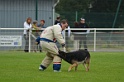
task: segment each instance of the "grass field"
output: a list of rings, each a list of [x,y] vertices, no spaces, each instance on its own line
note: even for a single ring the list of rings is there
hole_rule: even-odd
[[[45,55],[44,53],[30,53],[18,52],[14,51],[8,52],[0,51],[0,82],[124,82],[124,52],[90,52],[91,54],[91,63],[90,70],[89,72],[85,72],[84,66],[80,65],[77,72],[74,71],[74,69],[70,72],[67,71],[67,70],[70,65],[67,63],[63,61],[62,64],[62,72],[56,73],[53,72],[52,68],[52,64],[49,66],[47,70],[43,71],[39,71],[38,68],[41,62]]]

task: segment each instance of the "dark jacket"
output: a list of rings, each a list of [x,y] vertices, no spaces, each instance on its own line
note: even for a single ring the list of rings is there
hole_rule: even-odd
[[[79,23],[78,29],[79,28],[89,28],[87,24],[85,23]],[[82,31],[78,31],[81,32],[86,32],[88,30],[80,30]]]
[[[83,30],[83,28],[89,28],[87,24],[85,23],[78,23],[80,24],[76,27],[74,28],[82,28],[82,30],[74,30],[71,32],[87,32],[87,30]]]
[[[61,22],[57,20],[56,19],[54,25],[58,24],[59,23]]]

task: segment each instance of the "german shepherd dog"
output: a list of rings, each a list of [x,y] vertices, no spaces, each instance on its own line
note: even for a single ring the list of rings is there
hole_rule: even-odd
[[[83,64],[87,72],[88,70],[89,72],[90,60],[90,53],[86,50],[81,50],[65,53],[67,52],[61,51],[59,49],[59,55],[58,56],[70,64],[72,65],[68,68],[68,71],[71,71],[73,67],[75,67],[75,71],[77,71],[77,68],[79,64]]]

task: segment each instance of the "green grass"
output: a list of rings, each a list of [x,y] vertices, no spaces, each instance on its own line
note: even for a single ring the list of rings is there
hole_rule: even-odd
[[[70,65],[67,63],[63,61],[62,64],[62,69],[61,67],[62,72],[58,73],[54,73],[52,69],[52,64],[49,66],[47,70],[43,71],[39,71],[38,68],[42,60],[45,56],[45,54],[43,53],[28,53],[12,51],[6,51],[8,52],[1,51],[0,54],[0,82],[124,82],[124,52],[91,52],[91,63],[90,70],[89,72],[85,72],[85,70],[83,66],[81,65],[80,64],[77,72],[74,71],[74,69],[70,72],[67,71],[67,70]]]

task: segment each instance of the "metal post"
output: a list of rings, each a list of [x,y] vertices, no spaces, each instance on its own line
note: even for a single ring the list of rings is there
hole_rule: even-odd
[[[31,51],[31,29],[29,29],[29,54]]]
[[[56,5],[60,2],[60,0],[56,0],[58,1],[53,5],[53,24],[54,26],[55,16],[54,17],[55,14],[55,9]],[[53,1],[54,3],[54,0]]]
[[[94,51],[96,51],[96,28],[94,28]]]
[[[78,16],[78,12],[76,10],[76,18],[75,19],[77,23]]]
[[[115,27],[115,23],[116,23],[119,11],[121,4],[122,0],[120,0],[118,4],[117,10],[115,16],[114,21],[112,27],[113,29]],[[111,40],[111,38],[112,34],[110,34],[109,43]],[[114,30],[110,31],[113,32],[113,31]]]
[[[113,29],[115,27],[116,19],[117,21],[118,14],[121,4],[122,0],[120,0],[118,4],[118,5],[115,17],[112,27]]]
[[[53,24],[54,26],[55,16],[55,8],[53,6]]]
[[[38,20],[38,0],[34,0],[37,2],[35,2],[36,4],[35,8],[36,6],[35,13],[35,20]]]

